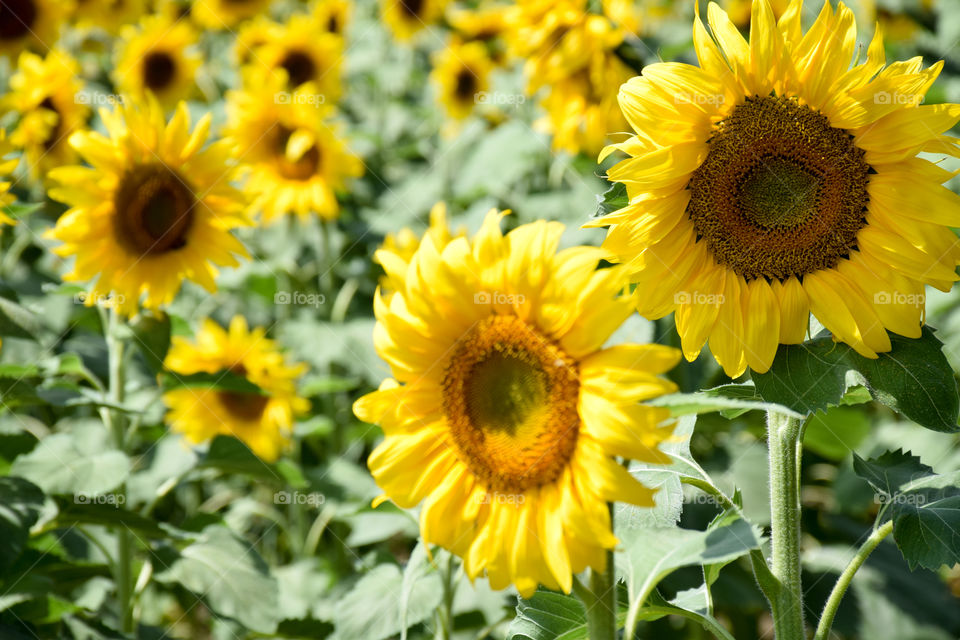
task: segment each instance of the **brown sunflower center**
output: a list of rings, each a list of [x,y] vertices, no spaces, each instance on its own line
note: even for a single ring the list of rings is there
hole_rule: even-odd
[[[38,16],[38,8],[33,0],[1,0],[0,5],[0,40],[15,40],[29,35]]]
[[[248,421],[259,420],[268,403],[269,397],[263,394],[234,391],[217,391],[219,398],[223,405],[235,419]],[[248,372],[242,363],[238,363],[228,369],[233,373],[245,378]]]
[[[457,73],[454,91],[456,99],[464,102],[473,100],[476,93],[477,85],[477,80],[475,74],[468,68],[463,68]]]
[[[688,186],[692,194],[687,209],[699,239],[705,241],[715,259],[748,280],[762,277],[782,280],[835,266],[838,261],[857,248],[856,235],[866,222],[870,168],[849,132],[831,127],[825,116],[792,98],[770,96],[749,98],[718,124],[708,144],[710,149],[703,164],[695,171]]]
[[[340,23],[339,16],[335,15],[330,15],[328,19],[326,28],[328,32],[335,34],[339,34],[343,28]]]
[[[318,173],[321,165],[321,157],[320,152],[316,144],[312,145],[295,159],[291,159],[287,153],[287,146],[294,131],[282,125],[278,125],[274,151],[278,171],[285,179],[302,181],[309,179]]]
[[[442,395],[444,413],[453,439],[462,458],[473,473],[491,490],[504,493],[517,493],[555,481],[572,458],[578,437],[580,421],[577,407],[579,395],[579,374],[577,364],[555,344],[515,316],[492,316],[477,324],[459,340],[446,367]]]
[[[193,223],[195,200],[194,193],[177,171],[163,164],[158,163],[134,166],[122,178],[114,200],[115,208],[114,229],[118,243],[133,253],[141,256],[156,255],[179,249],[186,245],[188,234]]]
[[[292,86],[298,86],[314,78],[317,68],[311,57],[305,52],[298,50],[290,50],[279,64],[288,74],[289,84]]]
[[[416,18],[420,16],[425,4],[426,0],[400,0],[400,7],[403,13],[412,18]]]
[[[143,74],[145,86],[151,90],[156,91],[161,91],[169,86],[175,77],[176,67],[174,60],[168,53],[156,51],[147,55],[143,61]]]

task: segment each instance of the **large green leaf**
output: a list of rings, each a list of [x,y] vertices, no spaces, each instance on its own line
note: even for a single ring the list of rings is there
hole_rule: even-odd
[[[893,496],[901,492],[902,488],[924,478],[935,475],[933,469],[920,461],[920,458],[900,450],[895,451],[888,451],[876,458],[865,460],[854,454],[853,468],[856,474],[867,481],[877,490],[888,496]]]
[[[816,338],[800,345],[781,345],[770,371],[763,374],[753,373],[752,377],[759,393],[766,401],[784,405],[802,414],[809,414],[839,403],[848,385],[848,372],[853,371],[864,380],[873,397],[921,425],[937,431],[954,432],[960,430],[957,423],[960,412],[960,398],[953,372],[942,350],[942,344],[929,327],[924,327],[921,338],[911,339],[890,333],[891,350],[875,359],[864,358],[845,344],[835,342],[831,336],[822,334]]]
[[[29,537],[29,530],[37,522],[44,503],[44,495],[41,489],[27,480],[17,477],[0,477],[0,571],[4,570],[15,561],[23,550]]]
[[[902,494],[894,501],[891,515],[894,523],[893,536],[911,569],[918,565],[936,571],[942,566],[951,566],[960,562],[960,487],[918,488]]]
[[[448,562],[450,557],[449,553],[441,550],[434,559],[429,558],[428,549],[420,540],[411,554],[403,573],[399,606],[400,610],[401,640],[406,640],[409,623],[408,611],[410,610],[413,598],[418,597],[423,598],[425,594],[430,594],[429,601],[435,601],[434,606],[439,606],[442,596],[442,584],[438,569],[438,562]],[[427,604],[422,602],[417,605]]]
[[[165,570],[156,576],[157,580],[168,583],[176,582],[204,599],[212,611],[220,615],[235,619],[249,629],[263,634],[273,634],[280,619],[280,611],[277,600],[277,582],[270,574],[267,566],[257,552],[223,526],[215,525],[206,528],[197,540],[182,550],[178,558]]]
[[[800,414],[784,406],[764,401],[752,384],[728,384],[695,393],[677,393],[664,396],[648,401],[647,404],[668,407],[673,415],[678,416],[715,412],[720,412],[727,417],[735,417],[749,410],[776,411],[799,418]]]
[[[273,465],[265,462],[255,455],[245,443],[232,436],[218,435],[212,441],[206,454],[201,460],[198,466],[216,468],[229,473],[236,473],[273,480],[282,484],[283,478]]]
[[[557,593],[540,590],[528,599],[519,599],[516,618],[512,621],[507,633],[508,640],[588,640],[586,617],[583,605],[577,598]]]

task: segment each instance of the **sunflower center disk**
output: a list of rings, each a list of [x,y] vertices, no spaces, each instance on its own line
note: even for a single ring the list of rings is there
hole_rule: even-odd
[[[856,235],[866,223],[870,166],[848,132],[831,127],[825,116],[790,97],[753,97],[734,108],[729,117],[718,124],[710,141],[708,156],[690,180],[691,199],[687,211],[699,239],[705,241],[715,259],[748,280],[762,277],[781,280],[832,267],[857,247]]]
[[[175,63],[169,54],[160,52],[154,52],[145,57],[143,64],[144,82],[147,88],[156,91],[165,89],[173,80],[175,73]]]
[[[405,14],[410,17],[413,18],[419,17],[424,6],[426,0],[400,0],[400,7]]]
[[[4,0],[0,5],[0,40],[16,40],[29,34],[37,18],[37,6],[33,0]]]
[[[163,164],[138,165],[125,174],[115,196],[115,207],[114,228],[118,242],[131,252],[141,256],[156,255],[179,249],[186,245],[186,239],[193,222],[195,199],[194,194],[177,172]]]
[[[317,174],[320,168],[321,158],[319,150],[315,143],[294,160],[290,159],[287,154],[287,146],[294,131],[283,125],[277,125],[277,136],[275,140],[274,154],[278,172],[286,179],[300,181],[306,180]]]
[[[287,53],[280,65],[288,74],[289,85],[296,87],[312,79],[316,73],[316,66],[310,56],[301,51],[294,50]]]
[[[443,387],[443,408],[452,436],[462,458],[471,470],[490,490],[503,493],[518,493],[556,480],[569,462],[576,445],[580,422],[577,406],[579,395],[579,375],[576,363],[557,346],[515,316],[492,316],[474,326],[458,343],[446,368]]]
[[[476,78],[470,69],[465,68],[457,73],[454,92],[457,99],[465,102],[474,100],[476,92]]]

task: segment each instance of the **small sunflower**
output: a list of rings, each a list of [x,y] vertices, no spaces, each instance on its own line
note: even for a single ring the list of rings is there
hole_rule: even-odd
[[[229,231],[247,223],[241,194],[229,184],[234,175],[229,145],[221,140],[204,147],[212,117],[204,115],[191,134],[187,106],[181,102],[168,124],[164,123],[163,112],[154,99],[143,105],[131,100],[112,111],[99,111],[109,136],[93,132],[75,132],[69,142],[93,168],[78,166],[56,168],[49,176],[58,186],[50,190],[50,196],[71,206],[47,234],[64,244],[54,250],[58,255],[75,257],[74,269],[63,277],[69,281],[94,280],[87,304],[101,302],[131,316],[143,296],[143,307],[155,309],[172,302],[184,279],[192,279],[211,292],[215,290],[216,265],[237,266],[236,254],[246,256],[244,247]]]
[[[510,6],[505,4],[487,5],[468,10],[464,9],[452,11],[448,14],[448,21],[456,33],[458,38],[464,41],[475,41],[483,43],[486,47],[491,61],[498,66],[507,62],[504,37],[509,28],[508,21]]]
[[[700,67],[677,63],[652,63],[620,89],[619,103],[637,135],[604,151],[603,157],[616,148],[632,157],[609,169],[609,179],[626,184],[630,205],[588,225],[611,225],[604,245],[616,260],[626,263],[643,295],[638,297],[640,313],[654,319],[674,311],[686,358],[694,360],[708,338],[712,353],[730,377],[740,375],[747,366],[760,373],[769,370],[779,343],[794,344],[804,341],[810,312],[840,340],[870,359],[892,347],[886,330],[918,338],[923,321],[923,290],[926,283],[946,292],[957,279],[960,243],[949,227],[960,226],[960,198],[941,185],[955,174],[915,154],[921,152],[958,157],[957,139],[944,135],[960,118],[960,104],[920,105],[944,63],[922,69],[920,57],[886,66],[882,34],[876,31],[864,60],[855,61],[856,29],[852,12],[841,3],[835,11],[827,2],[806,34],[800,29],[801,0],[793,0],[778,23],[767,0],[754,0],[749,44],[719,7],[711,3],[708,15],[712,37],[697,16],[693,34]]]
[[[19,162],[18,158],[8,158],[13,153],[14,148],[7,137],[5,129],[0,129],[0,180],[0,214],[0,225],[14,225],[16,221],[8,216],[2,209],[14,203],[16,199],[14,195],[10,191],[12,183],[7,180],[16,168]]]
[[[314,6],[312,13],[315,21],[328,33],[341,36],[342,37],[345,33],[350,20],[353,7],[351,0],[319,0]]]
[[[57,40],[61,24],[72,10],[71,3],[64,0],[1,0],[0,5],[0,56],[16,57],[25,50],[38,50],[47,51]]]
[[[344,187],[348,179],[362,174],[362,164],[349,150],[339,135],[336,123],[326,118],[330,111],[320,100],[313,84],[308,83],[289,93],[284,72],[269,74],[252,69],[244,81],[249,90],[227,92],[228,125],[225,133],[235,145],[239,160],[247,169],[245,188],[251,199],[251,209],[262,214],[264,222],[268,223],[289,213],[297,213],[302,220],[314,214],[326,219],[335,219],[340,212],[335,193]]]
[[[190,17],[200,27],[213,30],[227,30],[235,28],[243,22],[265,12],[270,7],[270,0],[192,0],[190,7]]]
[[[234,54],[240,65],[246,65],[256,57],[258,48],[278,38],[277,33],[283,26],[264,15],[258,15],[241,26],[234,41]]]
[[[196,50],[197,34],[186,21],[156,15],[145,18],[138,26],[129,25],[122,30],[122,36],[117,48],[117,63],[113,74],[115,84],[123,95],[143,99],[148,91],[154,94],[161,105],[168,109],[173,107],[181,100],[189,98],[195,87],[194,78],[202,59]]]
[[[436,53],[433,62],[434,66],[431,77],[438,89],[438,97],[449,116],[459,120],[469,116],[478,102],[483,103],[483,95],[490,89],[489,76],[494,66],[489,56],[486,45],[479,41],[470,41],[463,43],[454,41],[446,48]]]
[[[343,56],[343,37],[325,31],[314,15],[295,15],[284,24],[264,32],[265,41],[253,50],[255,55],[250,56],[250,64],[272,71],[281,68],[285,71],[290,88],[297,88],[309,82],[313,84],[314,90],[324,97],[325,102],[334,103],[341,93],[340,67]]]
[[[623,281],[615,277],[620,268],[595,270],[604,253],[596,247],[579,247],[556,252],[564,226],[543,221],[521,226],[505,236],[500,231],[501,216],[493,210],[472,242],[458,237],[441,249],[427,233],[409,264],[379,257],[397,290],[388,300],[376,295],[374,340],[378,352],[389,364],[394,376],[354,405],[356,416],[382,427],[387,437],[368,458],[368,466],[387,497],[405,509],[423,503],[419,519],[424,542],[442,546],[463,557],[466,574],[472,579],[485,571],[495,590],[512,583],[526,597],[540,585],[570,592],[573,574],[589,566],[602,571],[606,562],[605,550],[616,546],[606,502],[615,500],[652,507],[655,493],[631,476],[614,456],[663,463],[670,459],[656,447],[673,431],[667,410],[637,403],[674,390],[674,384],[656,377],[679,361],[680,352],[664,346],[627,344],[602,349],[602,345],[633,309],[630,299],[617,297]]]
[[[382,19],[387,25],[397,40],[408,40],[427,26],[437,23],[441,20],[449,0],[381,0],[381,13]]]
[[[147,9],[147,0],[76,0],[73,21],[80,28],[99,28],[111,34],[118,32],[123,26],[135,23],[143,17]]]
[[[410,229],[405,227],[395,234],[388,233],[376,254],[375,261],[385,267],[385,275],[380,278],[381,293],[397,291],[404,286],[402,280],[391,281],[390,274],[402,273],[413,258],[421,242],[421,237]],[[447,208],[445,202],[438,202],[431,209],[429,215],[429,226],[424,235],[430,236],[433,245],[440,251],[455,238],[467,237],[465,229],[461,228],[455,233],[451,232],[447,219]],[[391,265],[388,271],[386,264]]]
[[[164,402],[170,408],[166,419],[172,430],[185,436],[188,441],[197,444],[209,441],[217,435],[231,435],[242,441],[259,457],[268,462],[274,462],[289,444],[294,417],[309,410],[309,401],[297,395],[296,381],[306,369],[304,364],[290,365],[285,363],[283,356],[275,342],[265,337],[265,330],[261,328],[250,330],[243,316],[234,316],[227,331],[210,319],[205,320],[193,343],[180,336],[174,336],[164,364],[167,370],[183,376],[199,373],[218,374],[226,371],[243,378],[259,387],[261,393],[205,388],[181,388],[164,393]]]

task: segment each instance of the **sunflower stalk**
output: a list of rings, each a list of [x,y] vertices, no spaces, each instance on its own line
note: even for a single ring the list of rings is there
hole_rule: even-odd
[[[801,442],[802,420],[775,412],[768,412],[769,477],[771,500],[771,518],[772,572],[780,585],[771,601],[776,640],[801,640],[805,637],[802,596],[800,546],[800,513],[799,468],[802,446]]]
[[[607,550],[606,555],[606,565],[603,572],[590,568],[589,582],[586,586],[574,576],[573,585],[573,591],[583,604],[586,614],[588,633],[589,640],[614,640],[617,636],[616,603],[616,584],[614,555],[612,550]],[[610,513],[612,530],[613,524],[613,510],[611,505]]]

